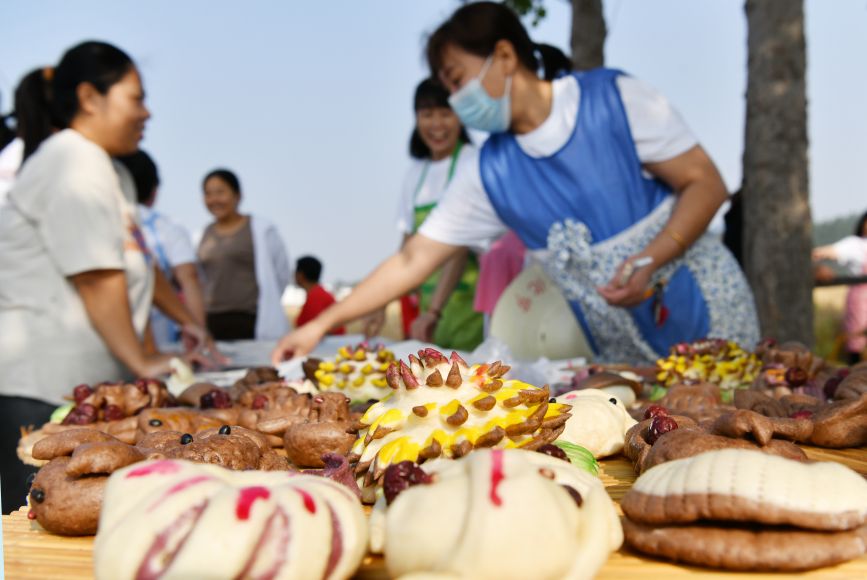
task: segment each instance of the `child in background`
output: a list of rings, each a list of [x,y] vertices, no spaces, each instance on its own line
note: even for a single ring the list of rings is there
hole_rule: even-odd
[[[295,274],[296,284],[307,292],[307,298],[296,320],[296,327],[300,327],[319,316],[322,312],[336,302],[335,298],[319,284],[322,270],[322,263],[313,256],[305,256],[297,259]],[[330,331],[330,335],[345,335],[345,327],[339,327]]]

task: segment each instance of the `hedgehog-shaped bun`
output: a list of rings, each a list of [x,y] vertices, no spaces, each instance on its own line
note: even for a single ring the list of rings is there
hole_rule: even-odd
[[[385,373],[389,366],[395,359],[394,353],[381,345],[371,348],[365,342],[355,347],[347,346],[341,347],[333,360],[308,359],[303,366],[306,377],[321,391],[338,390],[349,397],[352,402],[366,402],[370,400],[380,400],[391,392],[386,383]]]
[[[563,430],[571,406],[550,401],[548,387],[539,388],[516,380],[503,379],[510,367],[498,363],[470,366],[454,352],[447,358],[437,350],[428,348],[418,352],[418,358],[410,354],[408,366],[403,360],[392,364],[386,372],[386,382],[392,390],[390,395],[371,407],[360,420],[359,438],[351,450],[350,461],[357,461],[356,472],[367,486],[378,482],[388,465],[406,460],[419,462],[439,457],[458,458],[477,448],[522,448],[532,450],[555,440]]]

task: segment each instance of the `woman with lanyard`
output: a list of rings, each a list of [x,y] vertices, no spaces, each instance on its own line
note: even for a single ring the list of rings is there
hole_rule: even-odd
[[[410,151],[413,161],[404,181],[398,217],[398,228],[406,240],[415,233],[438,203],[457,170],[473,156],[469,137],[448,103],[448,92],[433,79],[424,79],[416,89],[414,99],[416,122],[410,141]],[[409,337],[426,342],[432,342],[445,349],[472,350],[483,340],[483,315],[472,309],[479,270],[477,257],[472,251],[464,250],[446,263],[441,269],[430,276],[419,287],[420,314],[412,323]],[[369,324],[367,330],[369,335],[377,334],[383,318],[381,311]]]
[[[719,241],[704,231],[727,195],[718,170],[665,99],[648,86],[616,70],[602,68],[569,75],[551,82],[538,78],[534,46],[515,13],[498,3],[481,2],[464,5],[429,38],[427,54],[431,69],[451,92],[450,104],[466,126],[491,132],[471,170],[457,173],[443,200],[415,236],[360,284],[348,298],[324,313],[316,322],[282,339],[272,358],[309,353],[330,326],[352,319],[412,287],[463,246],[481,244],[512,228],[564,293],[598,359],[646,364],[666,354],[671,345],[708,336],[733,340],[750,348],[759,338],[753,297],[737,264]]]

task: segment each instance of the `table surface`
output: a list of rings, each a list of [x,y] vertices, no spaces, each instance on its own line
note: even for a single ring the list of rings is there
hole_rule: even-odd
[[[12,515],[2,517],[5,574],[7,579],[89,579],[93,577],[92,562],[93,537],[65,537],[49,534],[27,519],[27,508],[23,507]],[[623,547],[611,556],[596,578],[607,580],[628,578],[661,580],[689,575],[693,577],[718,577],[732,574],[723,572],[680,565],[649,559]],[[620,513],[619,502],[636,478],[631,463],[623,457],[600,460],[601,469],[600,476]],[[810,459],[838,461],[867,476],[867,448],[843,450],[832,450],[804,447]],[[807,578],[867,578],[867,554],[858,559],[836,566],[796,575]],[[354,578],[366,580],[380,580],[389,578],[380,557],[367,557]],[[780,574],[737,574],[738,580],[757,578],[781,578]]]

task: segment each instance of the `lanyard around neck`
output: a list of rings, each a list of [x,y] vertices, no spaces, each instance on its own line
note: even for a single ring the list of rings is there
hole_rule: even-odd
[[[446,184],[450,183],[454,175],[458,158],[464,143],[459,140],[451,155],[451,159],[447,176]],[[421,175],[414,192],[413,196],[414,204],[417,199],[422,187],[426,180],[431,160],[429,159],[425,161]]]

